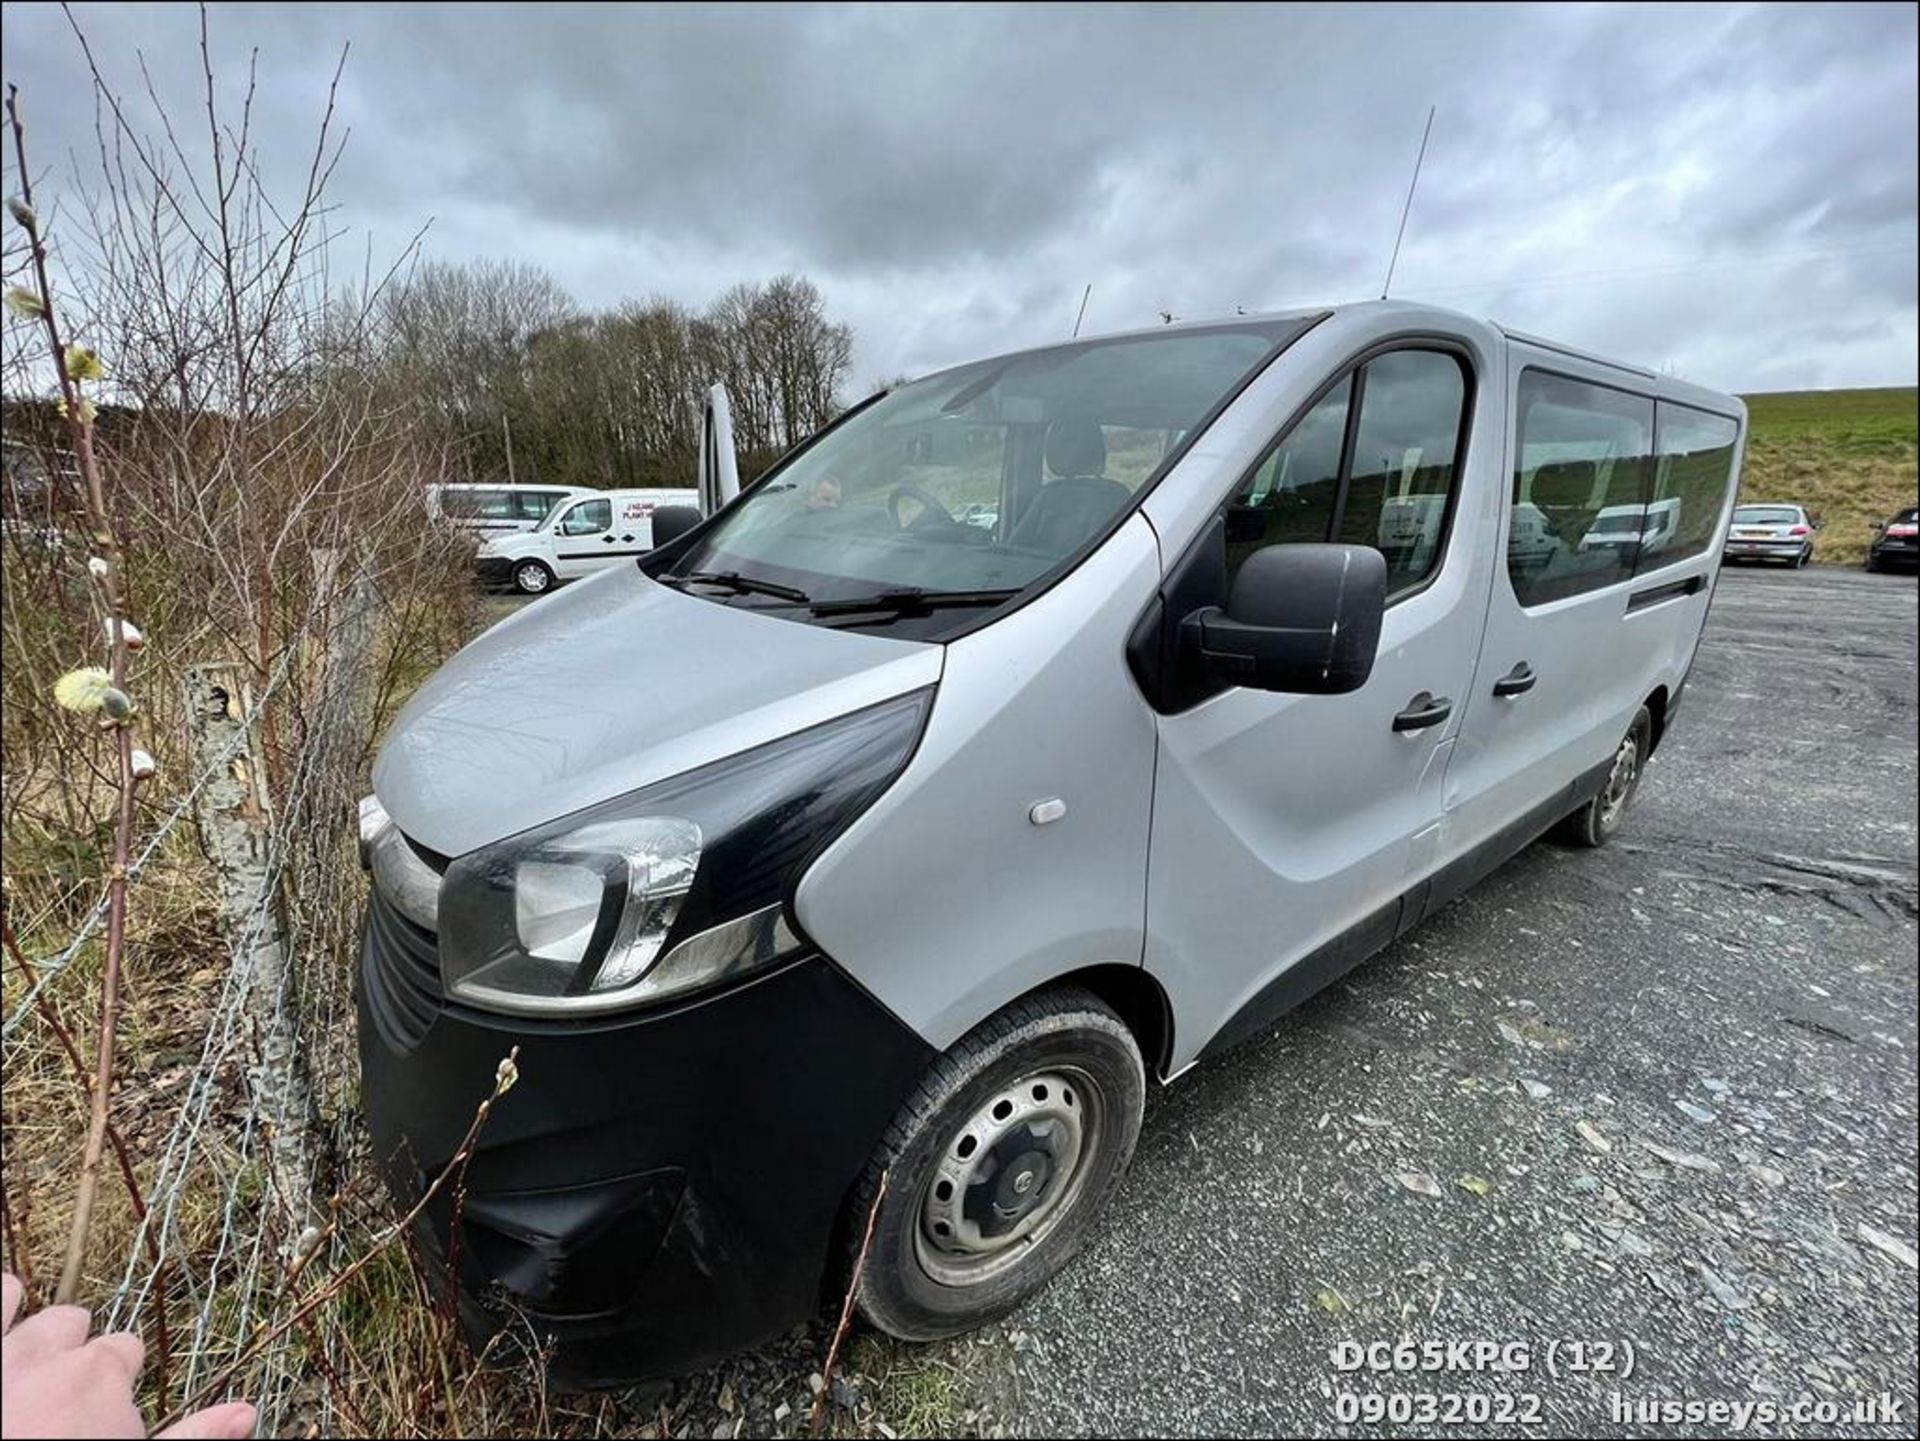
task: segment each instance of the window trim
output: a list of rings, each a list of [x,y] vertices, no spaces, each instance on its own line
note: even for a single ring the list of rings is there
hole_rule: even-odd
[[[1632,585],[1638,577],[1633,570],[1612,582],[1529,603],[1522,599],[1514,586],[1510,555],[1514,486],[1523,449],[1522,420],[1519,406],[1514,402],[1508,430],[1512,440],[1514,464],[1503,481],[1507,516],[1503,529],[1500,568],[1506,575],[1514,603],[1524,612],[1530,613]],[[1515,402],[1528,374],[1537,373],[1556,379],[1607,390],[1646,402],[1653,408],[1648,430],[1648,482],[1641,501],[1643,512],[1651,501],[1657,458],[1658,394],[1542,365],[1523,363],[1514,380],[1512,398]]]
[[[1313,394],[1287,418],[1251,464],[1234,479],[1214,511],[1222,517],[1233,496],[1246,486],[1304,419],[1343,382],[1353,381],[1338,470],[1335,502],[1326,539],[1332,541],[1344,521],[1351,484],[1351,466],[1366,395],[1366,367],[1387,354],[1411,351],[1448,354],[1461,367],[1463,386],[1459,428],[1456,434],[1453,483],[1449,486],[1435,562],[1420,580],[1388,595],[1387,609],[1426,591],[1436,583],[1447,566],[1467,466],[1475,412],[1481,381],[1471,347],[1459,338],[1439,332],[1411,331],[1376,340],[1348,356]]]

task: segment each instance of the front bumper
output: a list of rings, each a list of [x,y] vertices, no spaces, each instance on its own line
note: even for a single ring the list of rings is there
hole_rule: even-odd
[[[378,1160],[398,1207],[411,1208],[452,1160],[501,1059],[517,1044],[519,1082],[493,1106],[459,1186],[451,1178],[417,1221],[415,1238],[437,1288],[452,1289],[475,1349],[499,1333],[547,1352],[553,1384],[565,1390],[611,1386],[689,1370],[771,1337],[816,1313],[836,1275],[847,1196],[901,1102],[933,1058],[929,1047],[821,954],[806,954],[724,992],[630,1015],[562,1022],[493,1015],[441,1000],[430,964],[432,938],[374,899],[364,934],[358,991],[362,1097]]]
[[[507,558],[494,556],[476,557],[475,572],[480,583],[487,588],[504,588],[511,585],[513,562]]]

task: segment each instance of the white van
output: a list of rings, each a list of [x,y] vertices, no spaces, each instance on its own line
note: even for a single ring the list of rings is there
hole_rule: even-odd
[[[425,492],[429,518],[484,537],[532,530],[544,521],[556,505],[570,497],[588,493],[584,488],[560,485],[526,484],[448,484],[430,485]]]
[[[869,1323],[910,1340],[950,1335],[1006,1313],[1067,1263],[1128,1167],[1147,1090],[1260,1031],[1552,828],[1588,847],[1612,837],[1679,708],[1711,595],[1747,426],[1739,400],[1430,307],[1380,302],[1079,340],[957,367],[873,398],[809,441],[716,513],[656,511],[657,549],[520,612],[471,644],[422,687],[390,729],[362,821],[373,886],[360,968],[361,1090],[377,1154],[423,1245],[473,1333],[535,1336],[560,1386],[611,1384],[697,1365],[786,1329],[841,1295],[872,1220],[856,1301]],[[1604,510],[1684,499],[1663,548],[1512,544],[1515,514],[1582,536]],[[474,1109],[516,1046],[519,1081],[472,1138]]]
[[[1681,500],[1675,496],[1642,505],[1636,504],[1605,507],[1597,514],[1579,544],[1583,551],[1612,548],[1647,554],[1660,552],[1673,541],[1681,516]]]
[[[694,489],[657,488],[601,491],[579,490],[551,511],[536,529],[494,539],[481,546],[475,562],[480,582],[491,588],[510,588],[527,595],[543,594],[557,583],[576,579],[616,565],[624,565],[653,548],[653,515],[657,507],[693,505],[699,497]]]

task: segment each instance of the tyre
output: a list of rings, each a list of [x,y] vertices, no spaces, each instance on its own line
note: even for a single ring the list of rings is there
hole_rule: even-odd
[[[1805,568],[1810,562],[1812,554],[1811,546],[1802,549],[1797,556],[1793,564],[1795,568]]]
[[[1002,1317],[1046,1284],[1075,1255],[1124,1173],[1134,1149],[1144,1104],[1145,1072],[1138,1046],[1124,1023],[1090,991],[1066,986],[1015,1003],[984,1022],[938,1059],[890,1126],[853,1197],[848,1226],[857,1253],[883,1172],[888,1177],[856,1299],[867,1322],[902,1340],[924,1341],[953,1336]]]
[[[1870,551],[1865,560],[1864,565],[1865,570],[1869,573],[1877,573],[1881,568],[1878,558],[1873,554]]]
[[[1650,712],[1642,705],[1617,750],[1606,780],[1597,794],[1560,825],[1561,838],[1578,846],[1596,848],[1607,843],[1623,822],[1626,811],[1636,792],[1651,748],[1652,726]]]
[[[539,595],[551,588],[554,580],[553,574],[542,562],[530,560],[522,562],[515,566],[512,575],[515,591],[527,595]]]

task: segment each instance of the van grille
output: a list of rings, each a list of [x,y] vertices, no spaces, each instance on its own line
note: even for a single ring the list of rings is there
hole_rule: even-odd
[[[402,916],[376,887],[372,889],[363,941],[362,970],[368,1011],[383,1039],[396,1050],[407,1053],[417,1047],[443,1008],[436,935]]]

